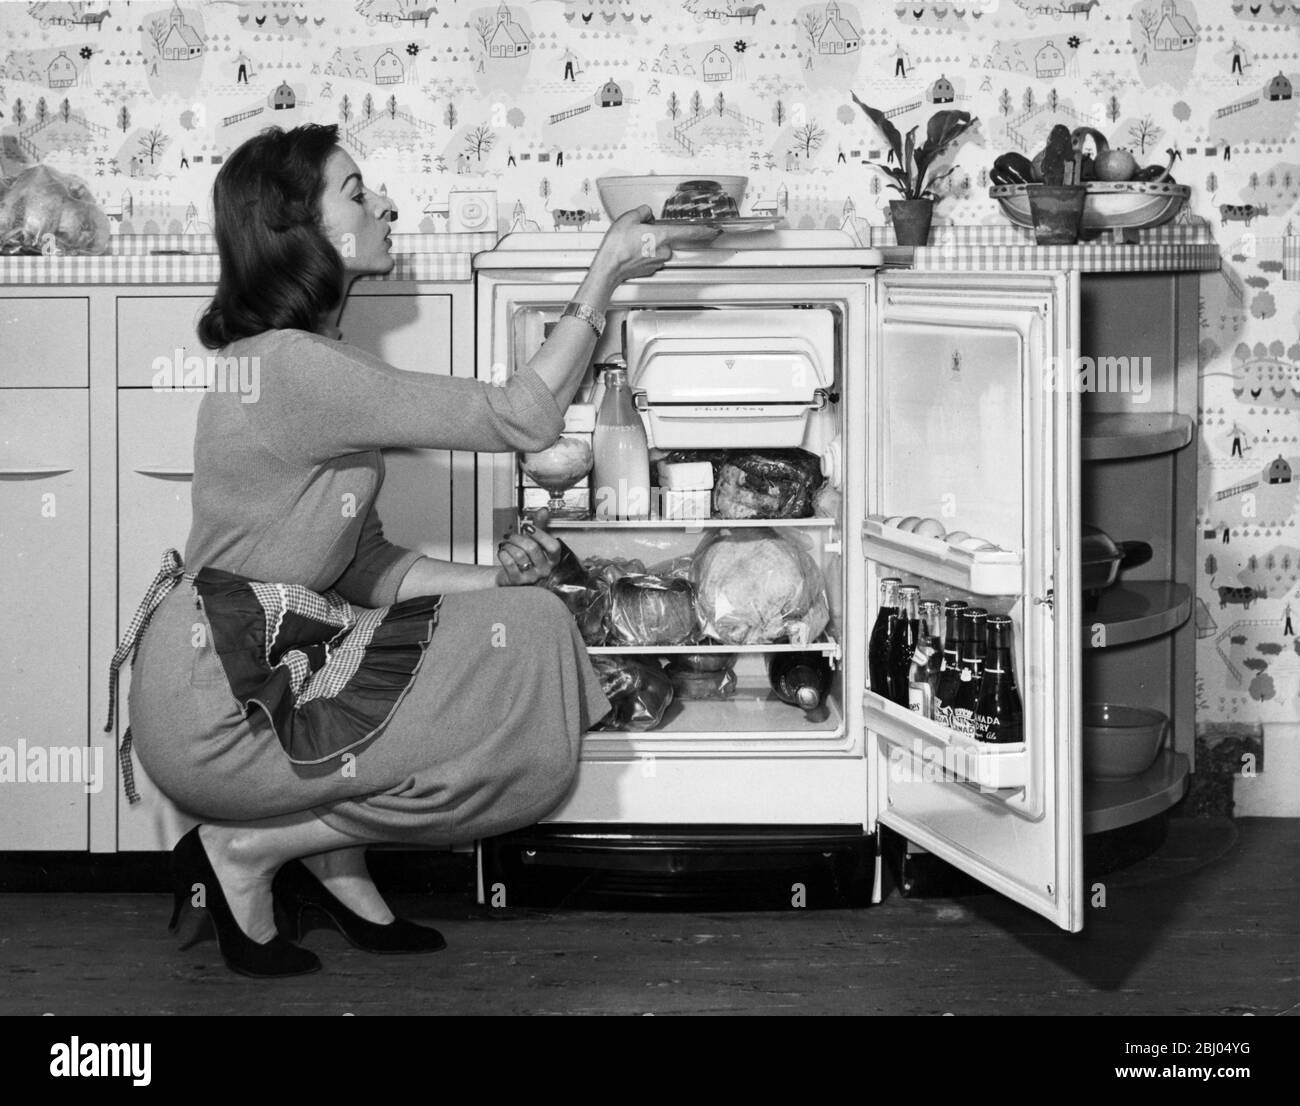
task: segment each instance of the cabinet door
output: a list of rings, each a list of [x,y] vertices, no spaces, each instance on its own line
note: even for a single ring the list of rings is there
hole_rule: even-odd
[[[191,490],[195,428],[201,393],[124,389],[118,391],[119,444],[118,495],[118,633],[124,632],[158,569],[165,549],[175,548],[183,554],[191,523]],[[190,824],[152,784],[137,759],[134,778],[142,801],[133,805],[118,791],[118,849],[150,851],[170,849]],[[118,738],[129,723],[130,664],[120,670]]]
[[[388,541],[440,559],[453,559],[453,511],[472,527],[472,499],[457,506],[453,477],[460,454],[434,449],[385,449],[386,472],[377,507]],[[341,324],[346,340],[405,371],[452,375],[453,357],[452,295],[396,293],[380,290],[353,294],[348,301]],[[472,375],[472,331],[461,336],[466,346],[463,375]],[[469,480],[461,480],[461,499],[473,493],[472,466]]]
[[[211,295],[163,295],[155,293],[143,295],[124,295],[117,297],[117,383],[123,387],[151,387],[162,363],[175,366],[174,371],[183,371],[186,357],[207,357],[210,352],[200,344],[197,334],[198,319],[211,301]]]
[[[4,634],[0,646],[0,848],[15,850],[85,850],[88,846],[89,795],[103,789],[105,776],[101,747],[91,747],[88,715],[89,585],[89,395],[86,390],[6,389],[0,392],[0,540],[5,576]]]
[[[46,296],[27,298],[11,296],[0,298],[0,388],[87,387],[89,375],[89,301],[86,297]]]
[[[865,713],[880,821],[943,859],[1073,932],[1083,927],[1078,557],[1079,456],[1077,395],[1071,387],[1077,343],[1078,278],[1061,274],[899,274],[878,280],[878,353],[869,373],[864,542],[867,616],[874,618],[878,580],[893,574],[920,584],[923,596],[960,599],[1012,617],[1015,633],[1015,669],[1023,703],[1025,740],[1015,745],[986,745],[867,691]],[[888,526],[882,519],[896,515],[936,518],[946,532],[965,531],[998,548],[974,551]]]

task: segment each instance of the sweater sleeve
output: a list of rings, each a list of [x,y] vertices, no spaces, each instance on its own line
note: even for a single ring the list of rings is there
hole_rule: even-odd
[[[400,370],[377,357],[337,341],[301,330],[275,331],[248,341],[260,359],[259,396],[244,407],[258,435],[284,457],[315,464],[349,453],[396,447],[454,449],[485,452],[538,451],[555,443],[563,429],[563,415],[547,385],[527,365],[519,368],[502,387],[476,380]]]
[[[386,606],[395,603],[400,584],[413,564],[422,557],[421,553],[389,543],[384,536],[381,521],[373,501],[368,510],[353,559],[332,587],[348,602],[370,608]]]

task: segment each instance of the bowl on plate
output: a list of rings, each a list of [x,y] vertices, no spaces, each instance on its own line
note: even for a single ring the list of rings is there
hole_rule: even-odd
[[[596,179],[596,184],[599,196],[608,216],[612,220],[642,204],[649,206],[656,219],[662,218],[665,205],[685,183],[704,180],[716,182],[735,203],[739,211],[749,179],[745,176],[719,175],[696,171],[684,174],[655,174],[635,176],[610,176]]]
[[[1084,184],[1086,194],[1080,229],[1084,234],[1106,230],[1136,230],[1162,225],[1175,217],[1190,195],[1191,187],[1168,182],[1146,182],[1132,181],[1112,182],[1090,181]],[[992,186],[989,190],[990,197],[997,199],[1007,217],[1016,225],[1030,229],[1034,227],[1029,198],[1029,190],[1039,186],[1022,184]]]
[[[1092,703],[1083,705],[1082,715],[1084,776],[1093,780],[1123,779],[1139,775],[1153,764],[1162,744],[1168,720],[1165,714],[1153,709],[1105,703]]]

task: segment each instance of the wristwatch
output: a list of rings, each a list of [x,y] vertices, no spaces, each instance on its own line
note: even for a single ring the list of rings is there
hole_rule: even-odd
[[[598,339],[602,336],[605,325],[603,314],[597,312],[587,305],[579,302],[571,302],[565,307],[561,317],[574,317],[584,322],[591,327]]]

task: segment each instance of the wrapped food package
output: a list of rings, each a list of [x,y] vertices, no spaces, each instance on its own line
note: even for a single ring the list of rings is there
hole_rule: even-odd
[[[716,180],[690,180],[682,183],[665,203],[661,216],[666,220],[703,220],[713,218],[734,218],[739,214],[736,202]]]
[[[540,585],[560,596],[573,616],[585,643],[589,645],[605,645],[605,617],[608,607],[608,589],[598,585],[567,544],[557,538],[562,548],[561,557],[550,574]]]
[[[698,633],[694,588],[689,580],[640,574],[620,577],[612,585],[607,619],[608,643],[613,645],[648,646],[682,645],[694,641]]]
[[[731,451],[720,449],[696,450],[679,449],[665,453],[655,459],[655,483],[662,487],[667,486],[670,479],[665,472],[665,466],[669,466],[707,462],[712,466],[713,474],[710,486],[716,481],[719,468],[725,462]]]
[[[107,217],[97,204],[85,183],[78,178],[43,165],[35,165],[24,170],[11,180],[0,182],[0,254],[100,255],[109,252],[110,228]]]
[[[733,653],[699,653],[697,654],[675,654],[670,657],[667,667],[671,671],[699,673],[710,672],[719,672],[733,667],[737,655]]]
[[[643,731],[659,726],[674,697],[673,683],[655,661],[625,656],[597,656],[590,657],[592,665],[600,680],[602,690],[611,703],[611,711],[593,728],[602,730],[615,729]]]
[[[682,700],[719,700],[731,697],[736,690],[737,682],[734,670],[729,667],[714,671],[692,672],[671,667],[666,671],[673,685],[675,698]]]
[[[787,637],[792,644],[805,645],[817,639],[829,622],[829,608],[821,569],[793,534],[764,527],[734,531],[720,530],[707,535],[696,550],[693,575],[702,633],[726,644],[749,645],[771,643]]]
[[[719,468],[713,494],[713,506],[716,517],[734,519],[763,518],[781,519],[810,517],[813,512],[813,495],[823,482],[819,458],[800,448],[762,451],[732,451]]]

